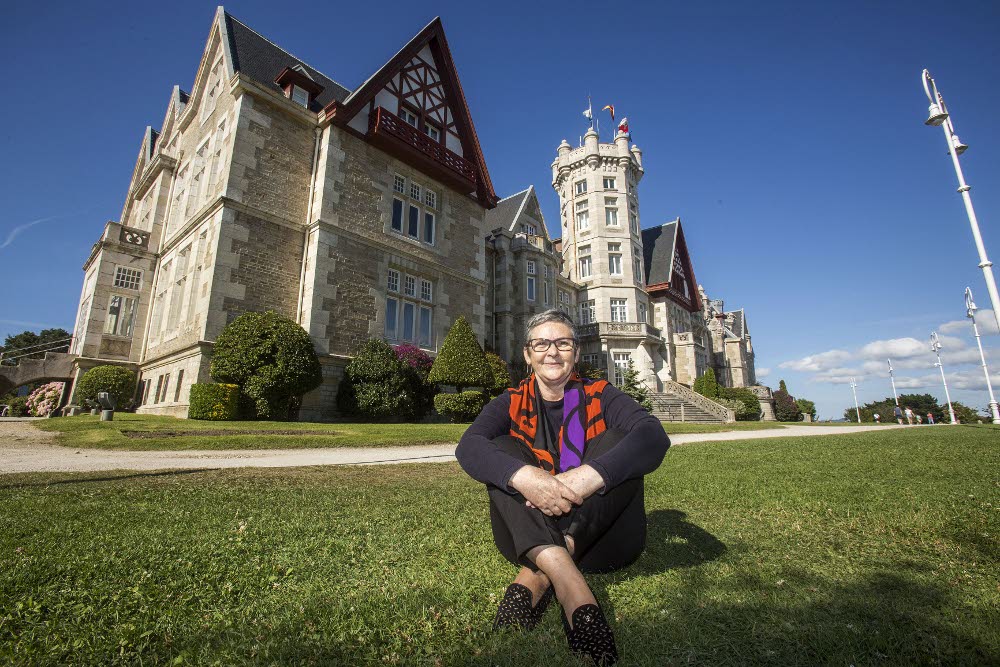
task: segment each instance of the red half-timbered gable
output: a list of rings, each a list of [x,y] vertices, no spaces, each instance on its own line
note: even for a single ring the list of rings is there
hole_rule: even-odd
[[[647,284],[647,291],[651,297],[660,296],[666,296],[690,312],[700,311],[702,306],[698,290],[698,286],[684,236],[683,229],[677,219],[675,233],[670,261],[669,281]],[[663,267],[658,267],[657,275],[663,275]]]
[[[475,196],[485,208],[493,208],[498,200],[492,184],[464,95],[444,34],[440,19],[435,19],[388,62],[342,103],[334,102],[325,109],[326,117],[339,126],[353,131],[380,148],[460,192]]]

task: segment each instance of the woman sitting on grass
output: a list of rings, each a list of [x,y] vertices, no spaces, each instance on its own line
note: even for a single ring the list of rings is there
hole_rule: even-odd
[[[494,541],[504,558],[521,568],[498,607],[493,628],[513,626],[531,630],[541,619],[554,593],[564,610],[563,623],[570,649],[588,654],[598,664],[613,664],[618,656],[611,628],[581,572],[606,572],[621,569],[637,559],[645,544],[646,520],[643,497],[643,476],[658,468],[670,444],[661,424],[631,398],[606,381],[583,379],[573,369],[579,357],[579,345],[571,318],[554,308],[531,318],[527,325],[524,359],[533,371],[528,378],[492,401],[463,435],[455,454],[469,476],[487,485]]]

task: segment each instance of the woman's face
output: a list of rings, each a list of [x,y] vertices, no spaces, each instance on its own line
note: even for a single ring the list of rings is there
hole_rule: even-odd
[[[576,345],[572,350],[559,351],[553,343],[545,352],[535,352],[529,347],[524,349],[524,357],[526,362],[540,380],[551,386],[564,386],[573,372],[579,353],[579,349]],[[556,340],[562,338],[573,338],[572,330],[565,324],[560,322],[547,322],[532,329],[529,334],[529,340],[540,339]]]

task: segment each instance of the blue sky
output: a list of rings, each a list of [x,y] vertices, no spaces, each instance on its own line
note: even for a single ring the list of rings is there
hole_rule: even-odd
[[[884,358],[892,355],[899,389],[944,396],[927,338],[938,329],[953,398],[978,407],[987,404],[985,385],[961,296],[970,285],[979,303],[988,360],[1000,371],[1000,347],[973,241],[941,129],[923,126],[927,106],[919,73],[929,67],[951,109],[957,132],[972,147],[961,158],[991,260],[1000,254],[1000,137],[996,122],[1000,97],[1000,4],[994,2],[888,2],[516,3],[352,3],[320,3],[293,11],[284,3],[241,1],[225,5],[236,17],[344,85],[355,88],[435,15],[441,15],[497,192],[501,197],[535,184],[551,231],[558,233],[558,208],[549,180],[556,147],[564,137],[574,144],[587,127],[581,114],[589,92],[597,109],[610,102],[629,119],[647,171],[639,190],[643,227],[681,217],[699,283],[729,309],[745,308],[764,384],[785,378],[792,394],[816,400],[821,417],[838,417],[853,401],[846,377],[857,376],[860,403],[891,395]],[[8,3],[0,33],[0,56],[11,76],[0,108],[0,337],[27,329],[73,325],[85,259],[107,220],[117,220],[145,126],[160,127],[173,84],[190,89],[216,5],[182,0],[169,3],[51,3]]]

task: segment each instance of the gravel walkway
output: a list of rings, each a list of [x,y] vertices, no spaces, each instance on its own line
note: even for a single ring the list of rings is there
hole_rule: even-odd
[[[416,462],[454,461],[455,442],[436,445],[400,447],[269,450],[134,451],[79,449],[54,445],[56,434],[39,430],[28,421],[0,419],[0,473],[59,472],[83,472],[119,470],[204,469],[250,467],[289,467],[323,465],[371,465]],[[901,427],[900,426],[791,426],[780,429],[673,435],[670,441],[675,445],[697,442],[844,434]]]

